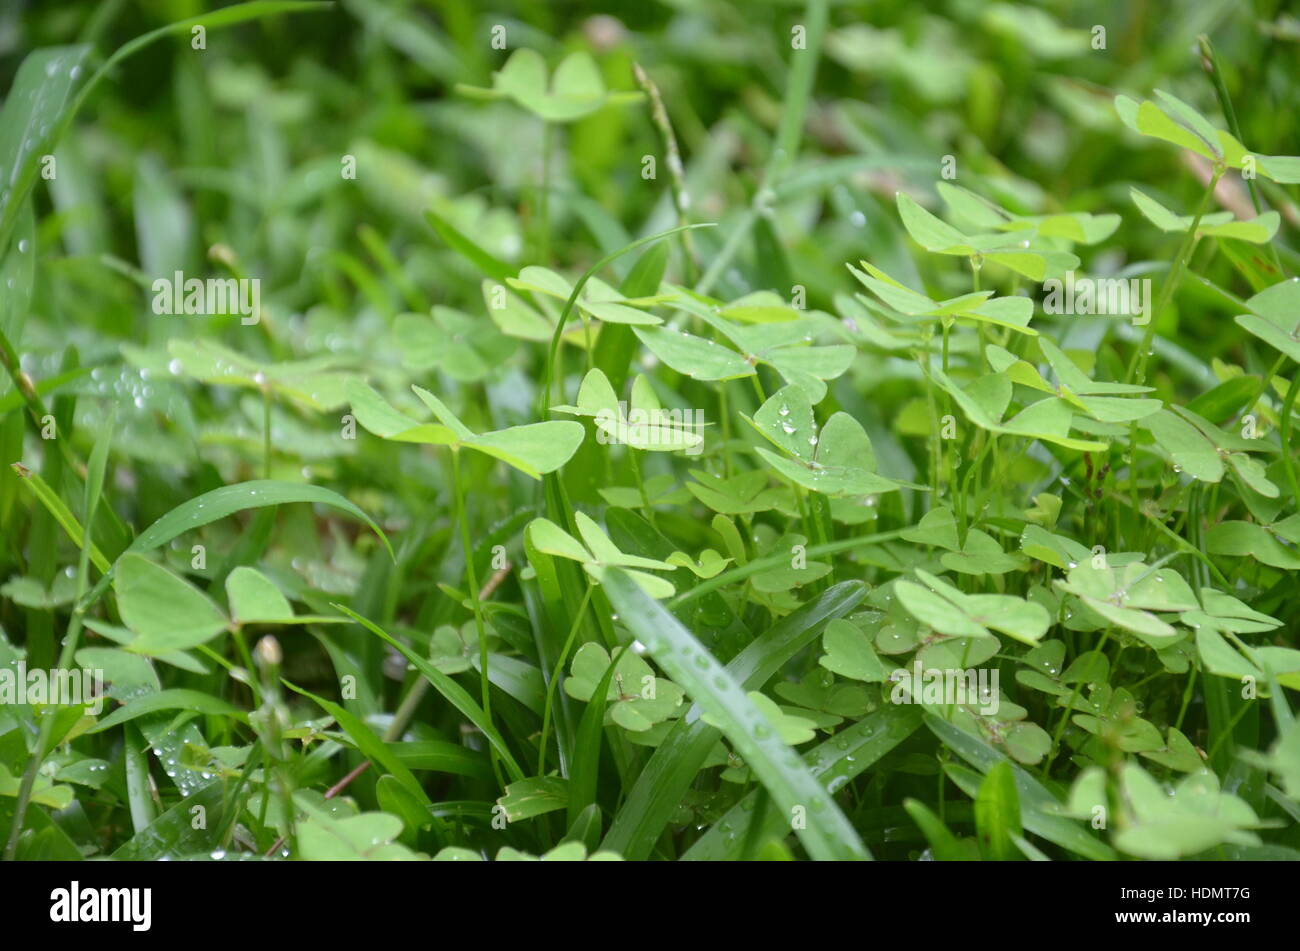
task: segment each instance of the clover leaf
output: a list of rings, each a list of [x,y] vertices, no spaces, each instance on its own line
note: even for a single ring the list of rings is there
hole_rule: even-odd
[[[1260,839],[1247,829],[1258,825],[1259,819],[1249,805],[1237,796],[1221,791],[1218,777],[1206,769],[1186,777],[1172,789],[1164,788],[1137,764],[1130,762],[1122,766],[1120,772],[1121,799],[1129,814],[1129,821],[1117,827],[1113,843],[1123,851],[1146,859],[1169,860],[1201,852],[1226,842],[1244,845],[1256,845]]]
[[[600,71],[590,54],[584,51],[575,52],[566,57],[549,77],[546,63],[539,52],[525,48],[514,51],[502,68],[493,73],[492,88],[486,88],[457,84],[456,91],[476,99],[510,99],[547,122],[566,123],[582,118],[610,104],[624,104],[640,101],[643,95],[638,92],[610,92],[606,90]]]
[[[1115,567],[1095,568],[1090,560],[1079,564],[1069,571],[1066,579],[1053,581],[1056,587],[1077,597],[1089,608],[1115,625],[1133,633],[1153,647],[1166,647],[1164,641],[1178,636],[1178,632],[1155,612],[1180,613],[1200,608],[1192,591],[1180,574],[1169,568],[1152,569],[1140,562]]]
[[[860,261],[866,272],[847,265],[855,277],[886,305],[899,314],[922,322],[959,318],[1003,327],[1028,336],[1037,336],[1039,332],[1027,326],[1034,313],[1034,302],[1028,297],[1017,296],[994,298],[992,290],[965,294],[942,302],[938,302],[905,286],[866,261]]]
[[[1040,282],[1050,276],[1056,276],[1079,267],[1080,259],[1073,254],[1033,244],[1033,235],[1025,237],[1026,232],[987,233],[968,235],[938,218],[904,193],[899,192],[896,199],[900,217],[909,235],[926,250],[936,253],[959,256],[1000,264],[1021,275]]]
[[[1115,96],[1115,108],[1125,126],[1140,134],[1160,139],[1190,150],[1213,162],[1235,169],[1247,167],[1248,159],[1252,159],[1259,173],[1281,184],[1300,184],[1300,157],[1264,155],[1250,152],[1231,134],[1216,127],[1191,106],[1176,97],[1161,90],[1156,90],[1157,101],[1148,100],[1138,101],[1124,95]]]
[[[1231,212],[1210,213],[1202,216],[1197,227],[1197,235],[1240,240],[1256,244],[1264,244],[1271,240],[1280,226],[1280,214],[1275,211],[1270,211],[1248,220],[1237,220]],[[1134,187],[1129,190],[1133,201],[1143,215],[1160,230],[1169,233],[1186,233],[1195,219],[1191,216],[1180,216]]]
[[[1002,574],[1025,567],[1027,563],[1023,556],[1005,553],[994,537],[979,529],[968,528],[964,544],[959,540],[956,517],[948,506],[938,506],[925,514],[917,525],[903,532],[902,537],[908,541],[942,548],[946,551],[940,558],[941,563],[949,570],[964,574]]]
[[[895,581],[894,590],[900,603],[911,615],[937,632],[954,637],[991,637],[991,628],[1028,644],[1036,644],[1044,635],[1052,622],[1048,612],[1041,604],[1012,595],[986,594],[968,595],[925,571],[917,568],[916,574],[922,584],[904,580]]]
[[[786,744],[793,746],[807,742],[815,738],[816,734],[812,720],[787,712],[765,695],[756,691],[749,691],[747,696],[775,734]],[[724,724],[705,713],[700,719],[712,726],[720,727]],[[759,730],[765,729],[760,726]]]
[[[1168,455],[1177,470],[1186,472],[1195,479],[1208,482],[1220,482],[1227,463],[1237,481],[1267,498],[1278,498],[1280,490],[1267,476],[1263,465],[1245,453],[1252,452],[1275,452],[1275,448],[1263,440],[1249,439],[1216,426],[1185,407],[1175,407],[1171,410],[1164,410],[1143,419],[1141,425],[1151,433],[1157,446]]]
[[[864,495],[894,491],[906,485],[879,475],[875,470],[875,456],[870,439],[857,419],[842,411],[833,414],[819,432],[816,427],[812,404],[803,388],[791,384],[766,400],[752,418],[743,417],[783,453],[779,454],[758,446],[756,452],[782,476],[809,490],[831,496]]]
[[[936,183],[936,190],[957,219],[975,231],[1031,231],[1044,238],[1058,238],[1076,243],[1095,244],[1112,235],[1120,224],[1120,216],[1116,214],[1095,215],[1083,212],[1065,212],[1042,215],[1019,215],[969,190],[945,181]]]
[[[680,411],[665,410],[646,376],[638,375],[633,382],[630,405],[621,403],[604,372],[598,368],[592,368],[585,376],[580,387],[576,406],[565,405],[552,407],[554,411],[592,418],[597,429],[612,441],[645,451],[690,451],[703,445],[703,435],[691,418]]]
[[[670,301],[676,296],[671,294],[635,299],[628,299],[595,276],[588,279],[575,303],[580,312],[590,317],[611,323],[645,326],[662,324],[662,319],[639,308]],[[572,295],[573,287],[569,280],[556,272],[540,266],[527,266],[522,269],[517,278],[509,278],[506,283],[515,289],[532,292],[566,302]]]
[[[1047,382],[1034,365],[995,345],[989,345],[986,350],[990,365],[996,371],[1004,374],[1014,383],[1059,397],[1098,421],[1114,423],[1143,419],[1159,411],[1163,405],[1159,399],[1124,399],[1124,395],[1152,392],[1152,388],[1128,384],[1097,382],[1088,377],[1066,354],[1045,338],[1039,338],[1037,345],[1058,379],[1055,384]]]
[[[614,722],[633,732],[642,732],[673,715],[681,705],[685,694],[681,687],[668,680],[654,676],[653,670],[641,657],[630,651],[622,651],[607,690],[606,723]],[[598,644],[586,643],[576,652],[572,661],[570,675],[564,682],[564,690],[573,698],[587,703],[593,696],[610,663],[609,654]]]
[[[853,680],[878,683],[887,680],[887,672],[873,649],[869,638],[858,626],[846,620],[837,618],[827,623],[822,640],[824,654],[818,661],[821,666],[834,673]]]
[[[1300,362],[1300,278],[1294,277],[1262,290],[1246,301],[1251,313],[1235,317],[1235,322],[1250,333],[1295,361]]]
[[[712,549],[704,549],[700,554],[698,560],[692,559],[687,553],[676,551],[669,555],[665,561],[669,564],[686,568],[698,577],[704,579],[712,578],[724,570],[734,560],[730,557],[724,558],[716,551]]]
[[[939,385],[950,394],[969,420],[987,431],[1043,441],[1080,451],[1099,452],[1108,448],[1106,443],[1074,438],[1069,435],[1075,417],[1069,402],[1057,397],[1040,400],[1024,408],[1012,418],[1004,422],[1003,417],[1012,399],[1012,379],[1001,373],[986,374],[963,388],[939,369],[931,368],[928,372]]]
[[[418,371],[437,370],[460,382],[475,382],[481,380],[510,356],[514,348],[513,342],[505,337],[491,324],[452,308],[436,305],[428,315],[410,313],[398,314],[393,325],[393,339],[405,367]]]
[[[674,570],[676,566],[666,562],[623,553],[596,522],[583,512],[576,512],[575,522],[582,539],[581,543],[559,526],[545,518],[534,519],[527,528],[530,543],[537,551],[580,562],[588,574],[598,582],[603,580],[606,567],[617,567],[625,569],[645,592],[655,598],[670,598],[675,592],[675,586],[665,579],[647,573],[647,570]]]
[[[323,809],[311,808],[306,819],[297,825],[297,837],[300,857],[307,860],[332,861],[350,860],[355,861],[413,861],[427,858],[394,841],[402,833],[403,823],[401,819],[387,812],[370,812],[347,816],[334,816]]]
[[[338,371],[339,358],[332,355],[305,360],[271,363],[258,361],[211,341],[192,342],[173,339],[168,346],[174,372],[209,384],[226,385],[269,391],[312,409],[323,410],[332,409],[347,403],[346,387],[357,379],[355,374]]]
[[[357,420],[367,430],[385,439],[472,449],[503,461],[534,479],[557,469],[570,459],[582,441],[584,434],[581,424],[568,421],[550,421],[513,427],[481,434],[474,433],[435,396],[417,385],[411,388],[434,414],[439,423],[420,423],[394,408],[369,385],[354,379],[347,387],[347,394]]]
[[[747,515],[777,509],[785,511],[794,507],[788,488],[769,487],[769,475],[761,470],[743,471],[729,477],[701,470],[691,470],[691,474],[698,481],[687,483],[686,487],[690,494],[713,511],[725,515]]]
[[[714,341],[665,327],[653,328],[633,328],[636,335],[653,354],[674,370],[696,379],[710,381],[734,379],[754,375],[758,364],[768,364],[789,383],[803,388],[811,402],[819,402],[826,393],[825,381],[837,378],[847,371],[856,349],[846,344],[813,345],[814,334],[822,329],[822,323],[807,316],[781,321],[744,325],[726,319],[687,295],[676,302],[676,306],[710,325],[739,349],[739,353]]]
[[[230,623],[222,611],[206,594],[168,569],[137,554],[126,554],[119,561],[113,582],[119,613],[125,626],[137,636],[126,647],[136,653],[151,655],[197,647],[230,627]]]

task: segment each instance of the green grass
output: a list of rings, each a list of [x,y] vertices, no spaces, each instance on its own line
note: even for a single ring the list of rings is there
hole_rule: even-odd
[[[18,38],[0,57],[0,451],[0,825],[5,859],[324,859],[937,860],[1300,859],[1299,646],[1300,494],[1292,432],[1300,351],[1295,21],[1266,4],[1182,3],[1174,16],[1118,4],[690,3],[574,19],[543,4],[251,2],[204,12],[172,0],[150,5],[76,3],[0,15],[0,34]],[[176,274],[203,282],[190,313],[162,313]]]

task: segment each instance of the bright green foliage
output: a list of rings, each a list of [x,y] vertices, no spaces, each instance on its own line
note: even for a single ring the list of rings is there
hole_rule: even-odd
[[[1300,445],[1300,216],[1295,22],[1280,4],[1185,4],[1184,17],[1136,4],[1102,46],[1082,5],[688,2],[591,12],[538,3],[110,3],[70,0],[0,14],[10,60],[0,120],[0,850],[13,859],[428,861],[783,860],[1300,860]],[[101,676],[90,693],[71,693],[82,672]]]

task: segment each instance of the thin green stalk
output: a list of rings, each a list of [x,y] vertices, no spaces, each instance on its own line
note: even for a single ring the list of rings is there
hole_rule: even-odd
[[[1210,79],[1232,135],[1241,143],[1242,134],[1232,101],[1228,91],[1213,48],[1207,36],[1203,34],[1197,37],[1202,59],[1202,65]],[[1263,210],[1254,177],[1244,177],[1257,216]],[[1275,245],[1269,241],[1268,247],[1279,276],[1285,273]]]
[[[1260,387],[1257,395],[1250,405],[1252,407],[1268,395],[1270,386],[1273,379],[1288,359],[1286,354],[1280,354],[1267,371],[1262,379]]]
[[[264,385],[262,388],[263,406],[264,440],[264,479],[272,479],[272,445],[271,422],[271,399],[270,388]]]
[[[575,284],[558,318],[549,347],[541,384],[538,388],[538,415],[543,419],[548,418],[548,407],[555,402],[553,390],[556,381],[559,377],[558,369],[560,344],[565,326],[581,292],[590,278],[606,266],[623,255],[643,246],[688,229],[714,227],[710,222],[676,227],[638,239],[603,257],[585,271]]]
[[[494,727],[491,709],[489,667],[486,631],[479,599],[479,588],[474,560],[474,554],[466,515],[465,498],[458,448],[452,448],[452,469],[456,514],[464,555],[469,591],[479,644],[481,703],[488,726]],[[494,768],[499,769],[496,755],[489,743]]]
[[[916,354],[925,383],[927,409],[930,420],[930,435],[927,441],[928,445],[929,464],[932,495],[932,507],[939,505],[940,487],[940,435],[939,416],[936,403],[934,384],[928,369],[929,354],[928,349],[929,337],[926,341],[926,352]]]
[[[1211,179],[1198,205],[1190,226],[1184,236],[1174,260],[1164,282],[1143,334],[1141,342],[1127,370],[1125,382],[1145,385],[1147,365],[1155,330],[1172,298],[1197,239],[1197,231],[1225,168],[1216,166]],[[1134,510],[1140,511],[1138,492],[1137,457],[1137,421],[1132,421],[1129,426],[1129,479],[1130,495]]]
[[[650,107],[651,119],[658,133],[665,153],[673,199],[679,225],[689,224],[690,199],[684,176],[684,169],[676,137],[657,85],[651,80],[638,63],[633,63],[633,73],[638,84],[646,94]],[[683,230],[680,235],[682,248],[684,278],[685,284],[694,284],[700,275],[691,233]]]
[[[50,413],[32,381],[21,369],[20,362],[15,350],[4,331],[0,327],[0,360],[28,409],[30,422],[35,432],[39,433],[44,418]],[[84,481],[86,477],[86,466],[77,456],[68,439],[58,438],[54,440],[69,469],[80,479]],[[124,537],[130,534],[116,512],[111,507],[106,510],[116,530]]]
[[[550,248],[549,243],[549,202],[552,156],[552,124],[544,120],[542,135],[542,177],[538,205],[538,226],[537,249],[538,261],[544,266],[549,263]]]
[[[588,583],[583,597],[576,612],[565,642],[552,670],[550,679],[547,685],[540,738],[537,776],[545,776],[545,762],[551,714],[556,686],[559,682],[569,652],[580,628],[581,622],[595,587]]]
[[[640,464],[637,455],[637,450],[630,444],[627,448],[628,455],[635,480],[647,518],[651,525],[657,529],[656,516],[647,491],[645,485]]]
[[[115,417],[111,415],[92,452],[90,464],[87,470],[84,500],[85,529],[82,536],[76,574],[74,606],[55,669],[65,669],[71,664],[80,639],[86,607],[82,602],[88,586],[91,551],[94,546],[91,530],[99,503],[108,449],[112,436]],[[3,856],[6,862],[14,859],[35,782],[52,737],[56,716],[49,710],[43,712],[36,746],[24,771],[14,806],[13,823]]]
[[[1068,701],[1055,731],[1050,749],[1041,774],[1045,778],[1049,776],[1051,767],[1059,750],[1065,728],[1074,709],[1074,704],[1080,692],[1082,681],[1076,683],[1073,691]],[[1095,650],[1103,652],[1111,633],[1111,629],[1108,625]]]
[[[1183,695],[1179,712],[1174,724],[1174,728],[1181,731],[1185,715],[1189,707],[1193,694],[1198,672],[1198,665],[1191,665],[1188,680]]]
[[[1292,493],[1293,502],[1300,507],[1300,481],[1298,481],[1290,441],[1292,411],[1297,395],[1300,390],[1300,378],[1294,375],[1289,383],[1287,393],[1282,406],[1279,427],[1283,464]]]
[[[695,288],[701,294],[707,293],[727,269],[761,213],[775,197],[774,191],[785,171],[793,164],[798,152],[828,19],[828,0],[809,0],[804,17],[806,49],[795,51],[775,141],[751,205],[743,215],[737,227],[728,238]]]
[[[1126,382],[1144,386],[1148,359],[1154,332],[1180,281],[1197,238],[1197,231],[1225,169],[1217,165],[1211,179],[1198,205],[1191,224],[1183,239],[1162,287],[1149,321],[1145,328],[1141,344],[1130,363],[1126,376]]]

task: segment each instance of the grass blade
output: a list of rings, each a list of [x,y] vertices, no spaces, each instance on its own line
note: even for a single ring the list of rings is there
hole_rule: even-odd
[[[816,780],[796,752],[778,737],[739,683],[664,607],[644,593],[632,578],[618,569],[608,569],[604,586],[613,606],[625,617],[628,626],[673,680],[681,684],[702,711],[721,724],[722,731],[769,791],[780,810],[791,820],[795,830],[811,857],[822,860],[871,858],[869,852],[834,800]]]
[[[830,791],[837,790],[867,769],[914,732],[921,725],[922,719],[918,707],[906,705],[891,705],[871,714],[804,754],[804,760],[815,777]],[[682,856],[683,860],[737,860],[744,845],[745,828],[759,795],[756,789],[747,795],[712,826]],[[786,831],[786,824],[780,815],[769,812],[765,815],[759,839],[780,835]]]
[[[629,858],[646,859],[721,733],[689,712],[668,734],[637,778],[602,845]],[[758,689],[793,656],[817,638],[826,622],[850,613],[866,595],[865,584],[848,582],[833,587],[755,640],[727,665],[728,672],[748,690]]]
[[[501,735],[492,727],[482,709],[461,686],[422,657],[384,631],[368,619],[337,603],[333,606],[399,651],[449,702],[481,730],[500,755],[513,780],[517,781],[524,778],[524,774]]]

